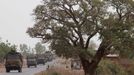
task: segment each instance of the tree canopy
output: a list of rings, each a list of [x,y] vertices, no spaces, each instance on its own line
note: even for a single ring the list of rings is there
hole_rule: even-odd
[[[45,53],[46,47],[45,49],[45,45],[44,47],[39,41],[37,44],[36,42],[35,48],[36,54],[41,54]]]
[[[19,49],[20,47],[20,50],[23,55],[24,56],[28,55],[30,51],[28,48],[29,47],[25,44],[20,44]]]
[[[111,49],[114,50],[119,51],[119,54],[128,50],[132,51],[134,43],[134,14],[134,1],[132,0],[43,0],[41,4],[36,7],[33,14],[35,17],[35,23],[33,27],[28,28],[27,32],[31,37],[42,38],[42,39],[44,43],[49,42],[51,50],[55,50],[56,53],[61,56],[70,57],[76,56],[80,57],[85,73],[85,75],[93,75],[94,69],[95,68],[96,68],[102,57],[106,55]],[[101,36],[97,38],[101,40],[101,43],[98,48],[97,51],[93,57],[88,49],[91,40],[97,33]]]
[[[2,62],[6,54],[12,49],[16,50],[16,49],[15,45],[11,45],[7,40],[6,42],[0,41],[0,62]]]

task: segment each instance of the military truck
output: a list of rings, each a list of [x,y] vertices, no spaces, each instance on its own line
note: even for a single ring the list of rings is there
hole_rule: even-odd
[[[44,55],[46,61],[49,62],[53,60],[53,55],[51,51],[46,51]]]
[[[28,69],[30,66],[34,66],[37,67],[37,60],[35,55],[28,55],[27,58],[27,65]]]
[[[45,65],[45,63],[46,63],[44,54],[37,54],[37,64],[41,64]]]
[[[37,60],[37,64],[41,64],[45,65],[45,59],[43,58],[38,58]]]
[[[5,64],[6,72],[10,72],[12,70],[18,70],[18,72],[22,72],[22,68],[23,62],[22,55],[20,53],[13,51],[9,52],[5,57]]]

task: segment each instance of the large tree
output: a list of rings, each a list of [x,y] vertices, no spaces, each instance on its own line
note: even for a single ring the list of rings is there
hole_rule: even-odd
[[[72,57],[76,56],[80,58],[85,74],[86,75],[94,75],[96,69],[98,64],[101,60],[111,49],[114,50],[118,50],[120,54],[121,53],[128,50],[132,50],[134,37],[133,30],[134,30],[133,25],[134,27],[134,2],[131,0],[42,0],[43,3],[39,5],[34,9],[35,23],[34,27],[28,28],[28,32],[31,37],[42,38],[43,41],[51,43],[50,46],[51,50],[55,50],[55,51],[58,55],[68,57]],[[101,42],[96,52],[93,56],[90,52],[88,48],[89,48],[89,44],[91,39],[97,34],[101,36],[97,38],[101,40]]]

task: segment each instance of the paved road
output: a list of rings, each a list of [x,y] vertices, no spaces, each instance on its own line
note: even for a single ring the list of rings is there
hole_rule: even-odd
[[[48,64],[51,65],[56,61],[54,61],[46,63],[45,67],[44,65],[38,65],[37,68],[33,67],[28,68],[24,68],[22,69],[22,73],[18,73],[17,69],[16,71],[12,71],[9,73],[5,73],[7,72],[0,73],[0,75],[34,75],[34,74],[39,72],[42,71],[46,70]]]
[[[24,68],[22,69],[22,73],[18,73],[17,69],[16,71],[12,71],[9,73],[3,72],[5,73],[0,73],[0,75],[34,75],[34,74],[39,72],[45,70],[46,66],[41,66],[41,65],[36,68],[33,67],[29,68]]]

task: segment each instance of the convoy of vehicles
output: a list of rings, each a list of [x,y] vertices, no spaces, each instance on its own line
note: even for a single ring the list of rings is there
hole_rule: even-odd
[[[53,56],[51,52],[49,51],[44,52],[46,53],[40,54],[32,54],[27,56],[27,67],[30,68],[28,67],[33,66],[37,67],[37,65],[41,64],[45,65],[45,63],[52,60],[53,58]]]
[[[10,50],[12,51],[8,53],[5,57],[5,66],[6,72],[10,72],[12,70],[18,70],[18,72],[22,72],[23,60],[22,55],[14,50]],[[26,56],[26,64],[28,68],[32,66],[37,67],[38,64],[42,64],[45,65],[45,63],[52,60],[53,59],[53,55],[49,52],[47,52],[43,54],[34,54],[30,55],[32,54]]]

